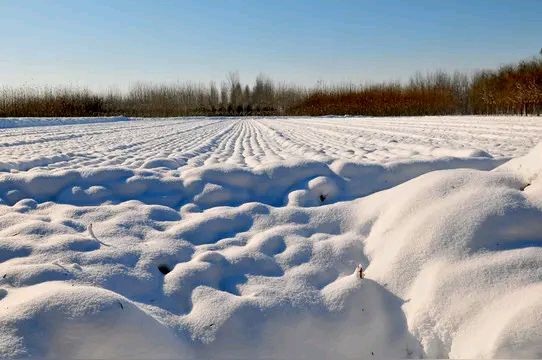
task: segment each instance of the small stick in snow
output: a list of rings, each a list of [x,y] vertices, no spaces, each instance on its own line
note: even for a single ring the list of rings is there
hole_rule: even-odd
[[[362,265],[360,263],[356,268],[356,272],[358,277],[361,279],[363,279],[364,278],[364,274]]]
[[[67,271],[68,271],[68,269],[62,265],[57,261],[56,260],[52,262],[52,264],[61,268],[62,270]]]
[[[87,229],[90,236],[96,241],[105,246],[110,247],[111,245],[105,243],[99,240],[95,235],[92,228],[93,223],[90,223]]]

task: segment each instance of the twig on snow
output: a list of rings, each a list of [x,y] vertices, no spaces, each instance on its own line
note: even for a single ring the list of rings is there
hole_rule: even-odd
[[[356,271],[355,271],[357,275],[360,279],[363,279],[365,274],[364,275],[364,271],[363,268],[361,264],[360,264],[356,267]]]
[[[111,247],[111,245],[105,243],[99,240],[95,235],[92,228],[93,223],[90,223],[87,229],[89,234],[94,240],[103,245],[109,247]]]

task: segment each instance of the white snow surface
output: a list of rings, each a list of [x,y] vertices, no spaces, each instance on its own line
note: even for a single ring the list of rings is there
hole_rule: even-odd
[[[112,122],[127,121],[130,119],[122,116],[120,117],[95,117],[87,118],[75,117],[53,118],[2,118],[0,121],[0,129],[27,127],[45,126],[64,125],[69,125],[73,124],[77,125],[84,124],[107,123]]]
[[[260,118],[113,119],[107,123],[85,119],[0,119],[0,168],[0,358],[118,358],[245,359],[414,358],[542,358],[542,142],[542,119],[534,117],[422,117],[418,118]],[[358,264],[364,268],[364,278],[359,278]],[[49,120],[56,126],[42,126]]]

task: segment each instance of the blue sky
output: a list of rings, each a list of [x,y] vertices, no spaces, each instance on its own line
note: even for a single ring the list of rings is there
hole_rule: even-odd
[[[122,89],[137,81],[163,82],[185,80],[199,82],[222,81],[228,71],[239,71],[242,81],[251,82],[260,71],[277,80],[311,86],[320,80],[328,82],[373,82],[385,80],[406,80],[413,72],[439,69],[469,71],[481,68],[493,68],[505,63],[536,55],[542,46],[542,0],[426,1],[339,1],[218,1],[53,0],[0,0],[0,85],[51,85],[68,84],[100,89],[115,86]]]

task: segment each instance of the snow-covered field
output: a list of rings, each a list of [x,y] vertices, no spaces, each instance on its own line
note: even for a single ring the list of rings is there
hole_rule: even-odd
[[[43,119],[0,119],[0,357],[103,358],[289,358],[318,359],[341,358],[419,358],[542,357],[542,176],[542,119],[535,117],[427,117],[419,118],[301,118],[73,119],[50,119],[56,126],[46,126]],[[364,279],[359,278],[358,263],[364,268]]]

